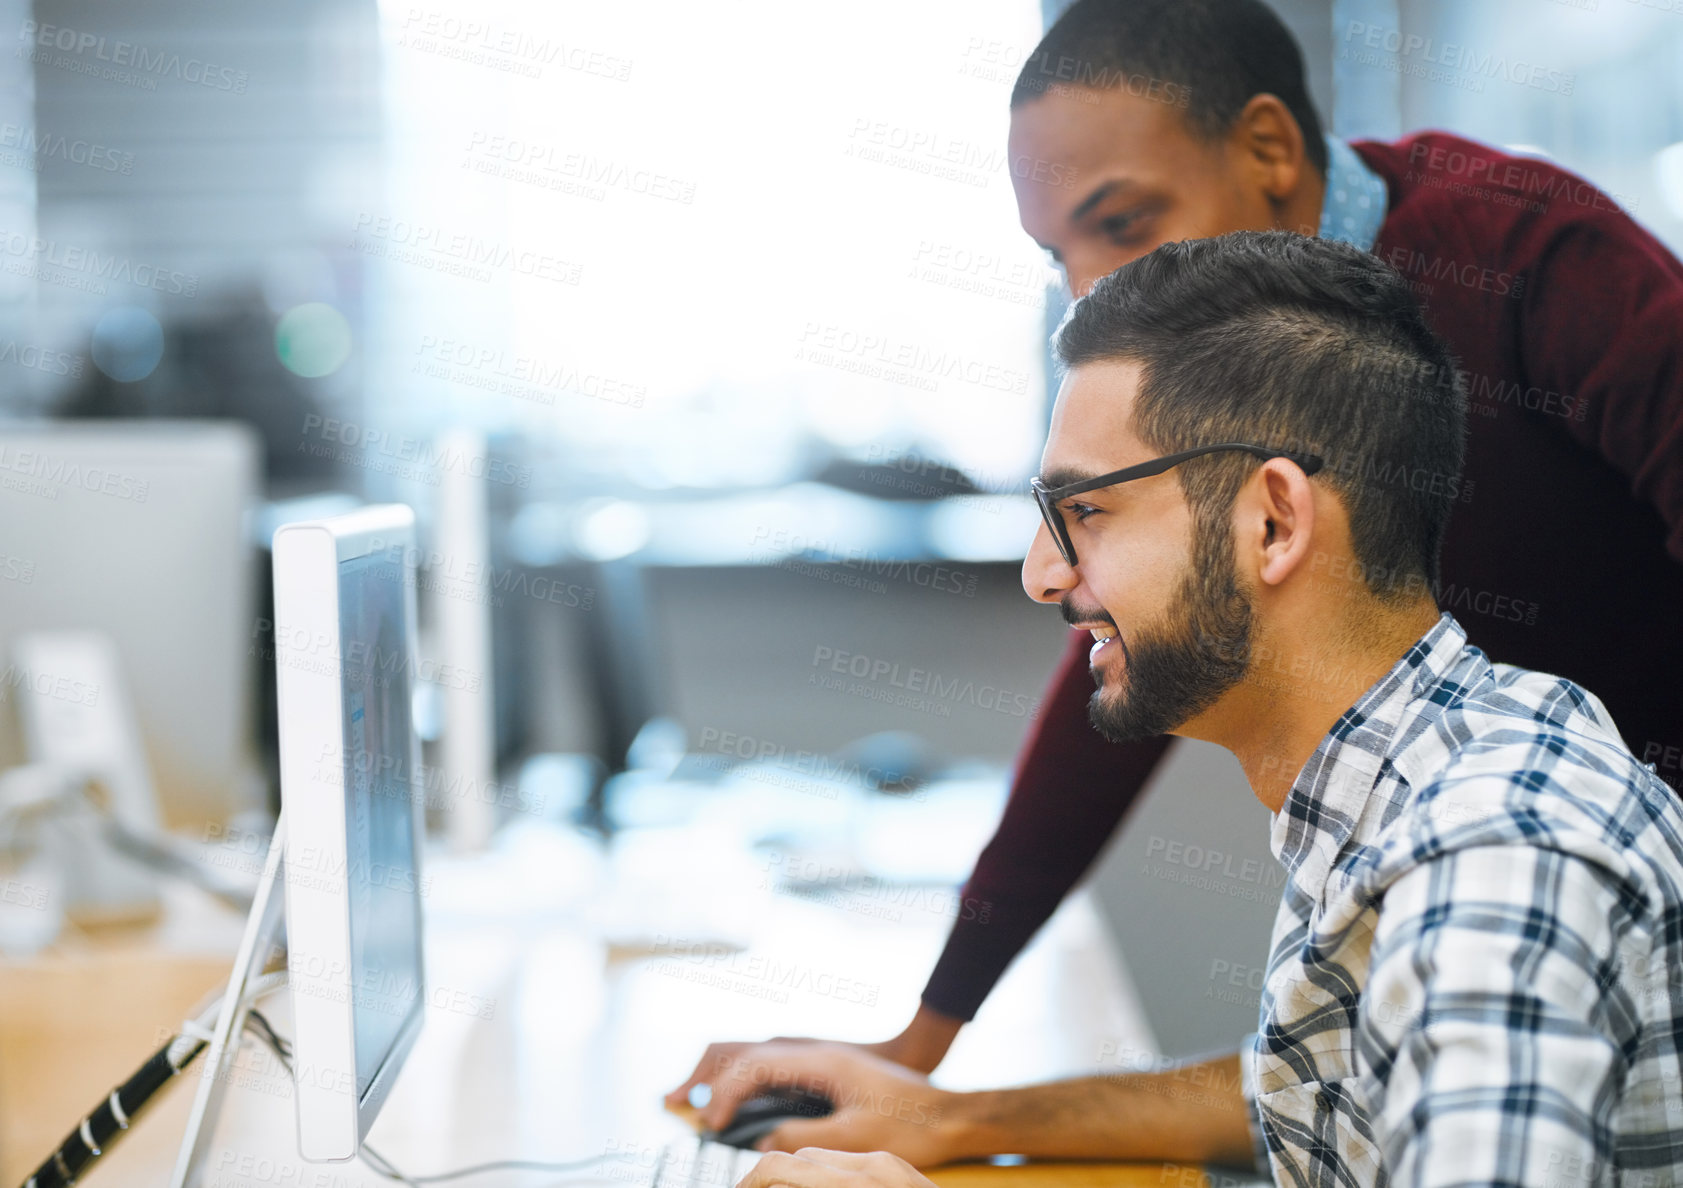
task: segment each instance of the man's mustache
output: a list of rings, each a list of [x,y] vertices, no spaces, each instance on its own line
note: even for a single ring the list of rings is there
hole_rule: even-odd
[[[1085,609],[1077,608],[1068,597],[1059,602],[1060,614],[1071,627],[1079,623],[1105,622],[1116,629],[1115,620],[1101,608]]]

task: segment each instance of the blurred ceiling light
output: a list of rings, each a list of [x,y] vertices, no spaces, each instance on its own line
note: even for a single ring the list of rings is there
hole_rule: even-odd
[[[132,304],[108,309],[97,321],[93,330],[90,354],[96,366],[111,379],[124,382],[134,382],[145,378],[153,372],[161,359],[164,343],[161,325],[149,311]]]
[[[276,329],[276,351],[281,364],[297,375],[313,378],[329,375],[343,365],[351,351],[351,333],[349,324],[339,311],[327,303],[313,302],[293,307],[281,317]]]
[[[586,505],[575,533],[575,547],[579,554],[587,559],[602,562],[620,559],[641,550],[650,540],[652,527],[648,513],[643,507],[623,500],[603,499]]]

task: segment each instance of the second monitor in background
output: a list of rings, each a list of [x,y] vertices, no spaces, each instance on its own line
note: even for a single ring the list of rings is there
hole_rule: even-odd
[[[254,554],[247,521],[259,494],[259,447],[250,431],[229,422],[86,422],[0,425],[0,636],[0,669],[13,681],[23,679],[13,643],[28,632],[95,632],[108,639],[131,705],[102,709],[132,714],[144,755],[144,777],[167,824],[199,826],[263,804],[252,743],[251,640],[254,623]],[[18,717],[11,705],[0,705],[0,769],[31,759]],[[0,700],[15,701],[10,688],[0,690]]]

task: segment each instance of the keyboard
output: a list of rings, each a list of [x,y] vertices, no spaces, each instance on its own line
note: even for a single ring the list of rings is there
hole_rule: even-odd
[[[757,1163],[762,1156],[760,1152],[732,1147],[716,1142],[695,1138],[675,1141],[662,1148],[647,1188],[733,1188]]]

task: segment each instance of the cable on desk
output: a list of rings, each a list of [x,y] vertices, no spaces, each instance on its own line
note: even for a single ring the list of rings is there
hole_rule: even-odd
[[[445,1182],[470,1176],[501,1171],[544,1171],[567,1172],[580,1170],[597,1165],[607,1159],[605,1155],[569,1162],[547,1162],[523,1160],[508,1160],[488,1162],[450,1171],[425,1175],[409,1175],[402,1172],[368,1144],[363,1143],[358,1156],[376,1173],[405,1185],[414,1186]],[[279,1035],[260,1011],[252,1010],[247,1018],[254,1024],[253,1030],[291,1075],[291,1045]],[[584,1182],[587,1178],[581,1177],[578,1182]]]
[[[180,1033],[160,1047],[138,1070],[83,1119],[24,1183],[24,1188],[69,1188],[93,1162],[132,1125],[134,1117],[167,1083],[182,1072],[208,1046],[223,997],[218,997],[191,1019],[183,1021]],[[252,1002],[285,984],[287,975],[281,971],[255,979],[245,1001]]]

